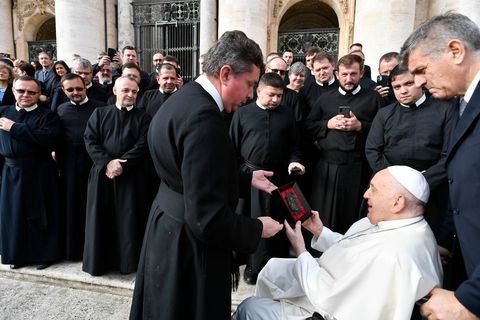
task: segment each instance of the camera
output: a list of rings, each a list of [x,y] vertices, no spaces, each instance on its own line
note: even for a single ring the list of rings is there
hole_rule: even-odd
[[[383,75],[378,75],[377,78],[377,85],[379,85],[383,87],[389,87],[389,76]]]

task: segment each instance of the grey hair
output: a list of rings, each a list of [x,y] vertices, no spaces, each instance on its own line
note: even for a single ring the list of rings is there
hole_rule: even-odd
[[[204,70],[205,74],[209,76],[218,76],[221,68],[225,65],[229,65],[235,74],[253,71],[252,65],[259,67],[262,71],[264,66],[263,61],[263,54],[258,44],[249,38],[241,31],[226,31],[215,44],[208,51],[205,55]]]
[[[291,65],[289,70],[288,73],[289,76],[293,74],[296,75],[303,73],[305,76],[308,68],[301,62],[296,62]]]
[[[462,41],[468,51],[473,52],[480,51],[480,31],[478,26],[466,16],[456,13],[448,12],[444,14],[436,16],[422,23],[407,39],[402,46],[400,54],[400,60],[403,65],[408,65],[409,54],[415,49],[421,46],[425,54],[435,58],[439,56],[443,51],[450,40],[454,39],[458,39]]]
[[[78,58],[80,59],[75,59],[72,66],[72,70],[76,70],[78,68],[89,68],[90,70],[94,70],[93,69],[92,65],[90,61],[84,58]]]

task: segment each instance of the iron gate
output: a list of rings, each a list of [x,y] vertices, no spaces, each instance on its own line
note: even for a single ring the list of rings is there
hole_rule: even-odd
[[[181,67],[183,80],[190,80],[198,74],[199,42],[199,10],[200,0],[186,0],[182,1],[170,1],[150,3],[133,3],[134,15],[135,40],[142,70],[149,72],[153,71],[152,57],[155,52],[161,51],[168,55],[172,55],[176,57]]]
[[[338,54],[339,32],[339,28],[326,28],[322,29],[316,29],[300,30],[284,32],[279,33],[278,40],[278,52],[282,53],[286,50],[292,51],[294,55],[294,62],[299,61],[304,62],[305,54],[309,48],[314,46],[319,47],[322,51],[327,52],[333,56],[335,61],[337,60]]]
[[[38,54],[41,52],[46,52],[52,57],[53,61],[55,61],[57,57],[57,52],[56,41],[54,40],[43,40],[41,41],[28,41],[28,47],[29,61],[38,60]]]

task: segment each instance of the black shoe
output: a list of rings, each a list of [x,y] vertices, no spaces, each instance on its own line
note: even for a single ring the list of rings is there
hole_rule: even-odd
[[[253,271],[253,269],[249,266],[247,265],[244,272],[244,280],[247,284],[254,285],[255,285],[257,281],[258,273]]]
[[[13,269],[18,269],[23,267],[26,265],[20,264],[11,264],[10,267],[10,269],[15,270]]]
[[[53,264],[52,262],[47,262],[39,265],[37,265],[36,270],[42,270],[47,268]]]

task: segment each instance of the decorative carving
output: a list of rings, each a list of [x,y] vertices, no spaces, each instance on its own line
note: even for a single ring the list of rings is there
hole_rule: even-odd
[[[25,18],[32,16],[36,12],[42,15],[46,15],[47,11],[54,12],[55,10],[55,0],[35,0],[31,1],[25,1],[23,5],[18,5],[17,1],[14,1],[14,9],[16,9],[16,12],[19,23],[18,22],[18,27],[19,31],[22,31],[24,24]]]
[[[278,52],[283,52],[289,49],[294,53],[294,60],[297,61],[303,58],[307,50],[312,46],[316,46],[324,51],[329,53],[336,59],[338,53],[339,33],[339,29],[335,28],[330,29],[303,30],[297,31],[279,33],[278,42]]]
[[[339,0],[343,13],[346,14],[348,13],[348,4],[349,0]]]
[[[143,4],[134,4],[135,9],[134,12],[134,21],[143,25],[148,24],[154,24],[161,21],[164,22],[168,21],[175,22],[173,21],[184,22],[198,22],[200,18],[199,9],[200,1],[196,0],[187,0],[183,1],[172,1],[164,3],[158,3],[145,5]]]
[[[349,39],[348,43],[353,43],[354,33],[354,23],[352,22],[349,23],[349,28],[348,39]]]
[[[276,18],[278,17],[278,14],[280,10],[283,5],[283,1],[281,0],[275,0],[273,7],[273,17]]]

